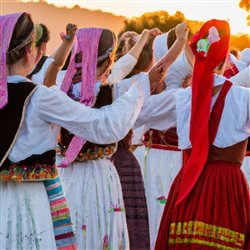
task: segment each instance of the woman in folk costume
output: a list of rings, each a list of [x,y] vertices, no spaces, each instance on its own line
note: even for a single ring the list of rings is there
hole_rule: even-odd
[[[231,75],[230,81],[235,84],[244,87],[250,88],[250,66],[247,66],[247,63],[237,60],[234,56],[229,53],[229,62],[227,62],[226,70],[225,71],[224,76],[228,78],[228,74],[229,76]],[[248,143],[246,155],[242,164],[241,168],[245,175],[248,183],[250,186],[250,141],[249,139]]]
[[[154,115],[145,122],[146,132],[143,137],[143,156],[140,157],[141,147],[137,148],[134,153],[136,157],[140,160],[140,164],[144,178],[149,217],[151,244],[151,248],[154,248],[162,215],[170,187],[175,177],[182,166],[183,159],[183,155],[180,149],[178,149],[178,139],[175,129],[170,127],[167,121],[162,122],[158,114],[153,110]],[[167,86],[163,93],[166,92],[170,92],[172,97],[172,89],[180,88],[183,79],[191,74],[192,74],[193,54],[187,40],[185,46],[185,48],[180,55],[170,66],[164,80]],[[176,39],[175,30],[173,29],[167,33],[157,36],[154,41],[154,53],[157,61],[162,58],[172,46]],[[161,105],[160,103],[156,104],[157,95],[153,95],[146,101],[150,103],[154,103],[154,110],[158,109]],[[153,112],[149,110],[143,117],[148,117]],[[164,116],[168,116],[167,112]]]
[[[228,60],[226,69],[224,74],[228,79],[228,74],[229,76],[231,75],[230,81],[236,81],[235,84],[239,84],[239,82],[241,86],[248,87],[249,89],[250,85],[250,65],[249,67],[250,59],[250,49],[246,48],[241,52],[240,56],[240,60],[238,60],[231,54],[229,54],[229,60]],[[250,139],[248,143],[246,155],[242,164],[241,168],[245,175],[249,185],[250,185]],[[244,86],[241,83],[242,83],[245,82]]]
[[[131,96],[138,95],[139,89],[136,82],[129,90],[128,93],[115,101],[108,109],[113,109],[113,104],[119,103],[119,109],[113,110],[118,113],[102,121],[110,128],[105,127],[100,130],[107,133],[107,138],[103,138],[102,142],[98,144],[91,140],[86,142],[62,131],[61,143],[62,149],[62,156],[58,155],[57,159],[59,164],[61,177],[72,215],[77,244],[80,249],[129,249],[129,243],[122,191],[118,175],[112,163],[107,157],[114,153],[116,149],[116,142],[123,138],[128,132],[135,122],[133,114],[139,114],[141,105],[138,101],[138,107],[134,107],[131,102]],[[75,42],[70,63],[67,70],[61,89],[67,93],[74,99],[83,103],[89,106],[99,107],[112,102],[112,95],[104,96],[103,100],[99,100],[99,96],[95,98],[95,87],[97,80],[102,79],[110,69],[114,60],[114,56],[116,47],[116,40],[114,35],[110,30],[98,28],[87,28],[78,30],[77,35],[77,41]],[[75,73],[75,68],[82,77],[80,85],[80,90],[77,94],[76,88],[72,93],[72,87],[71,83]],[[147,82],[143,88],[146,98],[150,93],[150,86]],[[96,134],[100,133],[99,129],[89,127],[89,130],[94,130]],[[110,135],[108,131],[115,131],[115,135]],[[118,118],[123,112],[123,120]],[[65,148],[66,151],[65,156],[63,151]],[[112,123],[113,118],[117,121]]]
[[[67,204],[63,194],[55,163],[55,151],[53,147],[56,141],[57,132],[52,140],[44,139],[49,134],[53,136],[51,125],[45,120],[37,117],[43,115],[42,108],[37,107],[40,103],[39,96],[44,94],[42,90],[38,88],[25,77],[39,60],[43,51],[37,45],[42,32],[33,23],[30,16],[26,13],[19,13],[8,15],[0,16],[0,25],[4,28],[1,33],[1,74],[0,85],[1,89],[0,116],[2,126],[1,130],[0,197],[1,215],[0,224],[1,231],[0,246],[2,250],[6,248],[13,249],[19,248],[32,249],[38,249],[42,248],[51,249],[76,249],[75,241]],[[42,129],[43,137],[38,131]]]
[[[53,87],[49,88],[41,85],[37,86],[32,83],[25,77],[34,67],[43,53],[36,46],[36,38],[39,32],[34,26],[29,13],[17,13],[8,15],[0,16],[0,26],[4,28],[0,34],[0,50],[2,51],[0,61],[0,116],[1,126],[0,135],[1,141],[0,156],[0,249],[76,249],[75,240],[68,208],[62,189],[55,164],[55,151],[59,131],[61,126],[77,135],[97,143],[102,142],[104,137],[117,138],[116,129],[110,130],[110,126],[119,123],[133,123],[142,104],[142,97],[139,90],[132,95],[128,93],[110,108],[105,107],[101,110],[93,109],[73,101],[61,91]],[[129,106],[133,112],[128,116],[124,116],[126,112],[122,106],[123,99],[128,99]]]
[[[134,134],[132,128],[127,136],[123,140],[119,142],[117,152],[111,157],[118,172],[121,183],[123,194],[126,211],[126,217],[130,242],[130,249],[150,249],[150,241],[149,226],[147,205],[143,179],[139,164],[133,153],[128,150],[132,144],[132,139]],[[123,33],[119,40],[118,50],[116,54],[116,58],[122,57],[118,61],[129,54],[131,51],[136,50],[138,55],[137,57],[137,61],[129,75],[130,77],[120,82],[114,86],[115,94],[115,98],[117,98],[118,90],[123,87],[123,83],[126,82],[131,83],[137,77],[140,71],[147,71],[151,68],[153,60],[153,55],[152,46],[154,37],[162,33],[157,29],[153,29],[151,30],[144,30],[141,35],[130,31]]]
[[[172,89],[165,91],[158,95],[151,95],[148,100],[149,102],[144,102],[144,103],[139,116],[135,124],[145,124],[146,127],[150,127],[154,129],[161,130],[168,129],[176,126],[176,114],[172,111],[175,106],[175,98],[174,94],[180,89]],[[243,87],[250,88],[250,68],[249,66],[238,73],[234,76],[229,79],[234,84]],[[179,154],[178,158],[178,151],[172,151],[172,157],[168,154],[168,161],[166,159],[166,157],[160,157],[158,154],[157,161],[159,164],[159,159],[161,159],[168,162],[172,159],[173,165],[169,165],[172,166],[179,166],[174,163],[178,163],[180,168],[182,163],[182,157],[184,163],[187,159],[187,155],[185,150],[183,157]],[[249,145],[248,141],[248,150],[245,158],[242,164],[241,168],[245,174],[248,182],[250,185],[250,168]],[[168,185],[172,182],[171,178],[175,169],[171,168],[171,174],[168,178],[162,179],[169,184],[167,185],[164,186],[165,190],[170,190]],[[148,153],[147,158],[147,162],[149,162],[152,155],[157,149],[152,150],[152,146]],[[163,152],[162,150],[156,152],[163,154],[166,150]]]
[[[250,109],[250,89],[233,85],[222,75],[225,67],[225,60],[228,53],[230,34],[229,24],[225,21],[215,20],[210,20],[203,25],[199,33],[192,38],[192,45],[195,55],[195,60],[192,83],[192,87],[177,92],[176,97],[177,129],[179,140],[179,148],[191,151],[187,164],[180,170],[171,187],[161,222],[155,249],[249,249],[250,209],[249,188],[244,175],[240,168],[246,151],[247,139],[249,135]],[[219,37],[211,36],[211,30],[218,29]]]
[[[186,41],[186,32],[184,36],[182,36],[184,33],[183,31],[187,32],[186,28],[187,28],[186,24],[182,23],[176,27],[177,35],[177,40],[173,44],[170,50],[165,54],[163,54],[161,59],[152,67],[153,61],[153,52],[152,48],[155,35],[153,37],[151,34],[151,41],[147,44],[145,50],[144,48],[141,54],[137,64],[132,72],[137,73],[133,76],[118,83],[117,90],[120,96],[125,89],[129,86],[133,79],[139,76],[140,77],[144,75],[151,74],[151,70],[160,62],[165,62],[165,67],[162,72],[162,76],[156,83],[156,88],[154,88],[155,92],[159,92],[159,86],[163,91],[164,87],[164,84],[161,84],[164,76],[172,63],[174,62],[183,49]],[[150,232],[150,247],[153,248],[157,234],[154,230],[155,226],[155,220],[149,220]],[[155,212],[157,211],[150,210],[151,212],[149,219],[155,218]],[[126,175],[120,174],[121,183],[123,179],[126,180]],[[131,172],[131,180],[136,177],[137,178],[139,177]],[[126,197],[130,197],[130,191],[128,188]],[[134,173],[138,173],[139,169],[135,168]],[[141,177],[140,180],[141,184],[143,185],[143,180]],[[133,213],[132,206],[130,210],[132,215]],[[179,44],[181,44],[181,48],[177,49]],[[124,184],[128,183],[124,180]],[[139,165],[135,164],[136,168]],[[137,180],[136,184],[140,183],[138,181]],[[147,205],[152,205],[147,202]],[[145,58],[148,60],[141,60]],[[148,101],[151,97],[146,100]],[[158,224],[159,226],[160,217]],[[142,72],[139,74],[140,70]],[[147,189],[146,184],[145,187]],[[147,192],[146,195],[147,198]]]
[[[107,119],[105,123],[110,124],[110,130],[116,129],[117,137],[103,138],[102,145],[84,144],[81,140],[81,146],[75,146],[75,137],[69,145],[63,161],[59,166],[68,167],[60,171],[66,191],[76,228],[75,229],[78,246],[95,249],[106,248],[129,248],[126,220],[124,212],[124,205],[119,178],[113,164],[105,158],[115,151],[114,145],[107,145],[107,143],[118,141],[120,136],[124,137],[132,126],[134,121],[123,123],[118,122],[115,128]],[[81,69],[82,77],[82,88],[91,98],[95,98],[94,93],[95,84],[96,80],[106,74],[109,69],[109,63],[113,62],[114,42],[112,33],[108,30],[96,29],[83,29],[77,32],[79,49],[75,52],[77,61],[81,50],[81,60],[82,64]],[[179,26],[179,31],[180,37],[173,48],[168,55],[151,69],[149,73],[139,76],[138,82],[141,86],[146,100],[149,95],[149,91],[162,76],[162,72],[165,72],[169,65],[178,55],[183,47],[183,37],[186,33],[186,24]],[[74,69],[80,65],[74,63],[75,57],[73,56],[66,75],[66,80],[62,85],[62,89],[68,92],[74,72]],[[115,102],[107,108],[111,108],[115,103],[123,101],[123,109],[127,111],[127,116],[130,116],[131,111],[130,104],[123,98],[128,94],[132,94],[137,88],[135,83],[125,94],[115,100]],[[87,86],[85,78],[96,69],[97,74],[91,76]],[[92,52],[86,50],[90,41],[95,47],[91,46]],[[89,101],[86,97],[82,98],[80,94],[80,101]],[[92,57],[91,61],[86,61],[85,58],[89,58],[89,52]],[[137,114],[138,115],[141,107],[138,107]],[[62,161],[59,156],[58,162]],[[78,150],[71,152],[74,148]],[[97,129],[95,133],[100,133]],[[93,87],[85,89],[90,86]]]
[[[149,225],[148,218],[148,214],[145,193],[144,184],[139,164],[135,156],[130,150],[132,144],[133,130],[131,129],[127,135],[120,141],[118,143],[118,147],[116,152],[112,155],[111,159],[115,166],[120,178],[124,200],[126,211],[126,217],[128,229],[130,245],[130,249],[150,249]]]

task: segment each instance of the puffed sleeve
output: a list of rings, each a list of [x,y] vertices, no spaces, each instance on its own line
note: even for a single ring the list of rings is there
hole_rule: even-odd
[[[135,83],[126,94],[116,100],[112,105],[106,106],[100,109],[93,109],[70,99],[67,95],[55,87],[47,88],[43,86],[40,87],[36,106],[38,118],[46,122],[52,123],[65,128],[74,134],[83,138],[91,142],[100,144],[111,143],[121,140],[128,132],[133,125],[140,111],[143,101],[143,97],[140,90]]]

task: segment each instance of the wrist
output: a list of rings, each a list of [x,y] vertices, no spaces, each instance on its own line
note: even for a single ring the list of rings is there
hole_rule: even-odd
[[[69,35],[66,35],[63,41],[65,42],[72,43],[74,40],[74,35],[73,37]]]
[[[187,39],[186,37],[177,37],[176,41],[183,42],[181,43],[186,43]]]

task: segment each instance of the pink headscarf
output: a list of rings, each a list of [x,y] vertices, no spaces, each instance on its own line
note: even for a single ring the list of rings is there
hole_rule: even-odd
[[[95,91],[96,77],[96,69],[97,65],[98,49],[100,37],[103,29],[99,28],[85,28],[77,31],[76,38],[69,65],[63,82],[60,89],[66,93],[69,91],[71,84],[75,71],[75,56],[78,52],[82,51],[82,82],[80,96],[80,102],[85,104],[87,106],[92,106],[94,102],[95,98],[94,89]],[[85,142],[85,140],[77,136],[74,136],[66,152],[65,157],[62,163],[57,167],[65,167],[74,161],[81,149]]]
[[[6,63],[6,53],[9,47],[9,46],[15,26],[19,18],[25,12],[19,12],[21,13],[17,13],[5,15],[0,16],[0,25],[1,29],[0,36],[0,109],[2,109],[8,102],[7,78]]]

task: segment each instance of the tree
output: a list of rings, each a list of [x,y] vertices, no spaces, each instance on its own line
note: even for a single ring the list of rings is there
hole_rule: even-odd
[[[168,12],[164,11],[158,11],[154,12],[150,12],[146,13],[139,17],[135,17],[131,19],[125,19],[124,24],[124,28],[119,34],[119,36],[123,33],[127,31],[134,31],[138,33],[139,35],[145,29],[149,29],[158,28],[164,33],[169,31],[169,30],[173,28],[179,23],[186,21],[184,14],[179,11],[177,11],[172,17]]]
[[[250,36],[247,34],[244,34],[240,35],[236,35],[238,36],[232,35],[231,38],[231,47],[235,48],[237,50],[241,51],[246,48],[249,48],[250,46]]]
[[[191,20],[187,20],[182,12],[178,11],[172,16],[166,11],[158,11],[156,12],[151,12],[145,13],[139,17],[135,17],[131,19],[125,19],[124,24],[124,29],[120,32],[118,36],[127,31],[134,31],[140,34],[145,29],[159,28],[163,33],[167,32],[171,29],[175,27],[179,23],[185,21],[190,29],[189,34],[189,40],[193,35],[193,34],[197,33],[204,23],[204,22],[197,21]],[[236,49],[240,51],[250,46],[250,36],[247,34],[241,34],[237,35],[231,35],[231,46]],[[248,12],[250,9],[250,2],[245,0],[241,0],[240,6],[243,6]],[[249,22],[248,25],[250,25],[250,14],[248,17]]]
[[[249,0],[240,0],[239,7],[243,9],[244,9],[249,13],[250,8],[250,4]],[[247,19],[248,22],[247,23],[248,26],[250,26],[250,14],[249,14],[246,19]]]

